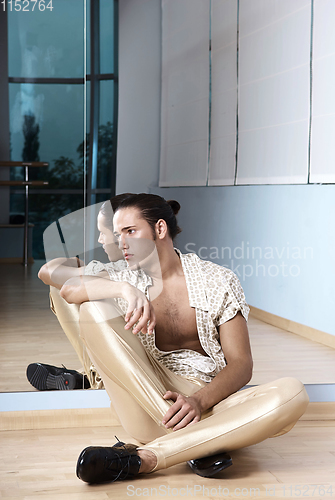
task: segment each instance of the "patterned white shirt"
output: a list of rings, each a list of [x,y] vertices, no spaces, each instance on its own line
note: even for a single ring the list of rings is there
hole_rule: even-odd
[[[151,335],[138,333],[139,338],[146,349],[160,362],[174,372],[182,376],[195,378],[209,383],[227,364],[220,343],[218,327],[235,316],[239,310],[244,318],[248,319],[249,310],[242,287],[236,275],[230,270],[212,262],[200,259],[195,253],[183,254],[177,249],[175,249],[180,258],[186,282],[190,306],[194,308],[196,313],[196,322],[200,343],[207,356],[189,349],[182,349],[171,351],[162,351],[155,345],[155,333]],[[106,270],[113,281],[126,281],[141,290],[149,300],[148,288],[152,283],[151,278],[141,270],[134,271],[127,268],[124,261],[106,264],[97,261],[93,261],[86,266],[85,274],[94,274]],[[125,315],[127,308],[127,302],[120,297],[117,301]]]

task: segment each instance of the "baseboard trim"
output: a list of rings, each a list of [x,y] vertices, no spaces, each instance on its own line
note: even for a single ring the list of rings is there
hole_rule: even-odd
[[[265,311],[257,308],[253,306],[250,306],[250,314],[255,318],[289,332],[296,334],[313,341],[324,345],[335,349],[335,336],[330,334],[296,322],[289,320]]]
[[[52,410],[20,411],[0,412],[0,431],[18,430],[49,429],[65,428],[94,427],[121,426],[115,412],[110,408],[95,408],[91,409],[74,409]]]

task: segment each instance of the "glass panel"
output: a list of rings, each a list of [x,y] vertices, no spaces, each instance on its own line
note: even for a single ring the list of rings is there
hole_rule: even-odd
[[[34,224],[33,233],[33,259],[44,259],[43,232],[50,224],[68,213],[73,212],[83,207],[83,194],[29,194],[29,222]],[[24,192],[21,193],[12,193],[10,211],[11,215],[24,215]]]
[[[86,132],[89,133],[90,131],[90,104],[91,100],[90,96],[91,88],[91,83],[90,81],[86,81],[85,86],[86,84]]]
[[[86,68],[86,74],[89,74],[91,70],[90,67],[90,59],[91,61],[90,54],[90,42],[91,38],[90,33],[90,0],[85,0],[86,6],[86,63],[87,67]]]
[[[8,1],[8,19],[9,77],[82,77],[84,69],[83,61],[84,33],[83,25],[84,19],[84,0],[52,0],[53,10],[47,9],[40,11],[37,4],[30,2],[27,11],[23,11],[23,2],[20,2],[21,10],[15,12],[15,5],[12,1],[12,10]],[[49,5],[49,0],[46,0],[45,5]]]
[[[88,171],[89,150],[90,130],[90,94],[91,86],[89,81],[85,81],[86,93],[86,169],[84,173],[84,161],[83,155],[84,151],[84,139],[82,142],[80,148],[80,158],[82,159],[82,163],[81,163],[83,171],[83,174]],[[83,132],[83,138],[84,136],[84,130]]]
[[[114,73],[114,0],[100,0],[100,73]]]
[[[97,187],[100,188],[110,188],[111,184],[111,166],[113,163],[113,155],[116,144],[113,143],[114,139],[114,127],[113,123],[114,105],[114,89],[115,91],[114,81],[105,80],[100,82],[100,98],[99,121],[99,132],[98,155],[98,164]]]
[[[83,135],[83,85],[31,84],[10,84],[9,89],[11,146],[11,159],[15,161],[44,161],[49,162],[49,168],[31,169],[31,180],[38,179],[50,180],[50,188],[80,188],[83,184],[83,155],[82,151]],[[17,168],[15,174],[19,179],[21,174]]]

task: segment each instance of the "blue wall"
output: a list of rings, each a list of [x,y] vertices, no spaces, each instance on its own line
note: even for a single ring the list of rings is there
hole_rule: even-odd
[[[159,173],[158,169],[160,149],[160,106],[161,84],[161,4],[160,0],[121,0],[119,4],[119,112],[118,135],[116,192],[121,193],[126,191],[135,192],[145,192],[149,186],[157,186]]]
[[[240,278],[249,304],[269,312],[320,330],[335,335],[333,314],[335,291],[335,263],[334,259],[335,237],[333,218],[335,211],[335,185],[268,185],[264,186],[241,186],[186,188],[158,188],[149,190],[168,199],[177,199],[182,207],[178,219],[183,230],[175,244],[183,251],[194,251],[202,257],[233,269]],[[224,254],[222,259],[222,250],[225,246]]]

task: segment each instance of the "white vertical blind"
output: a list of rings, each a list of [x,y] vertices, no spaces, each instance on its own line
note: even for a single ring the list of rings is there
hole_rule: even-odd
[[[335,4],[334,0],[316,0],[314,6],[313,66],[312,103],[311,153],[311,161],[310,182],[315,183],[335,183],[335,31],[334,27],[335,13]]]
[[[209,170],[209,185],[233,185],[235,176],[236,135],[237,89],[237,0],[212,0],[211,24],[212,70],[211,117],[211,140]]]
[[[209,26],[210,4],[209,0],[162,0],[162,82],[161,133],[160,186],[197,186],[206,185],[208,164],[209,88]]]
[[[308,175],[310,85],[310,54],[311,0],[240,0],[239,17],[240,22],[239,61],[239,118],[237,184],[251,184],[306,183]]]

